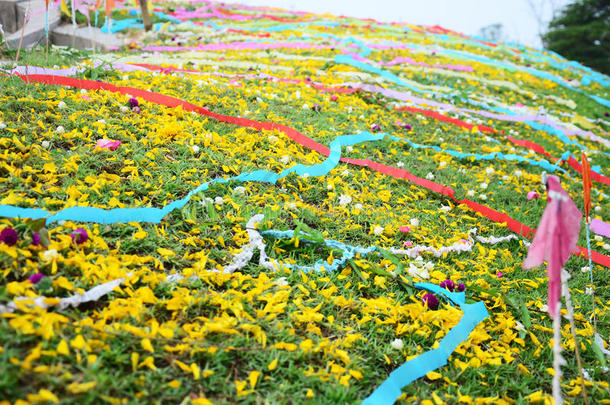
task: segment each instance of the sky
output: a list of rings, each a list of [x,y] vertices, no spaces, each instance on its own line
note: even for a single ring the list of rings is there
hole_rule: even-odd
[[[557,10],[572,1],[568,0],[377,0],[371,1],[353,0],[228,0],[226,1],[251,5],[276,7],[292,10],[313,12],[364,18],[372,18],[386,22],[403,22],[421,25],[437,25],[469,35],[476,35],[481,27],[497,23],[502,23],[505,40],[513,41],[538,48],[542,46],[539,36],[539,25],[538,20],[542,20],[542,32],[553,15],[553,10]]]

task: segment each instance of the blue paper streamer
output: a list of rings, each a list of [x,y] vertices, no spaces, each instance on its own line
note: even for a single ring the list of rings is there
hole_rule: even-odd
[[[439,347],[424,353],[408,361],[392,372],[388,378],[368,397],[363,401],[363,405],[384,405],[393,404],[402,394],[401,389],[413,381],[447,364],[448,359],[455,349],[468,338],[473,329],[489,315],[483,301],[470,304],[465,303],[464,293],[454,293],[434,284],[424,283],[418,283],[414,286],[444,296],[451,302],[460,307],[464,314],[457,325],[451,329],[439,343]]]
[[[144,222],[159,223],[166,215],[175,209],[181,208],[188,203],[193,195],[208,189],[211,184],[228,182],[232,180],[243,181],[254,181],[272,184],[292,173],[299,175],[320,176],[328,174],[339,162],[341,155],[341,147],[383,139],[386,134],[372,134],[368,132],[362,132],[358,134],[340,136],[331,142],[329,155],[322,163],[309,166],[299,164],[284,170],[279,174],[263,170],[243,173],[234,177],[223,179],[216,179],[202,184],[190,192],[183,198],[175,201],[161,208],[150,207],[138,208],[119,208],[108,210],[100,208],[79,206],[66,208],[52,215],[49,211],[39,209],[25,208],[8,205],[0,205],[0,217],[12,217],[37,219],[47,217],[46,224],[63,220],[108,224],[115,223]]]

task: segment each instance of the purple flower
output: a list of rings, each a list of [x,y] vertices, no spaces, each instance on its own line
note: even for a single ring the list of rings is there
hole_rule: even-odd
[[[449,280],[442,281],[440,284],[440,287],[444,288],[450,291],[454,291],[455,287],[455,282],[449,279]]]
[[[433,294],[432,293],[428,293],[423,296],[422,300],[424,304],[426,304],[429,309],[435,310],[438,308],[439,304],[438,298]]]
[[[498,271],[496,275],[497,275],[498,279],[499,278],[503,276],[503,273],[500,271]]]
[[[466,288],[465,284],[461,283],[460,282],[457,286],[457,290],[458,292],[462,292],[465,291],[465,287]]]
[[[319,111],[321,110],[321,106],[319,104],[315,104],[312,106],[312,110],[315,111]]]
[[[86,230],[82,228],[78,228],[70,235],[73,241],[77,244],[81,244],[85,243],[88,239],[88,235]]]
[[[44,276],[44,274],[40,273],[35,273],[35,274],[29,277],[29,281],[33,284],[37,284]]]
[[[605,117],[609,117],[610,115],[610,113],[606,112],[604,114]]]
[[[39,234],[37,233],[33,233],[32,238],[32,245],[37,246],[41,243],[41,239]]]
[[[13,229],[9,227],[4,229],[0,232],[0,241],[5,243],[10,246],[12,246],[16,244],[18,239],[18,233]]]
[[[379,125],[375,124],[374,124],[372,125],[371,126],[371,130],[376,132],[377,131],[381,130],[381,127]]]
[[[132,108],[140,106],[139,105],[139,100],[138,102],[137,98],[130,98],[129,101],[129,103]]]

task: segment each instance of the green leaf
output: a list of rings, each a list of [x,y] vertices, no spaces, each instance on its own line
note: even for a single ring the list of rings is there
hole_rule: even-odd
[[[594,342],[593,343],[592,341],[591,348],[597,359],[603,367],[606,367],[606,360],[604,355],[599,346]]]
[[[45,218],[35,220],[31,220],[27,222],[27,226],[34,232],[37,232],[45,226],[46,220]]]
[[[45,247],[49,247],[50,245],[50,241],[49,234],[47,228],[43,227],[38,232],[39,235],[41,240],[41,244]]]

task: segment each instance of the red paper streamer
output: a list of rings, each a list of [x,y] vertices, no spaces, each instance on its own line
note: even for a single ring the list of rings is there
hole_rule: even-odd
[[[320,153],[327,157],[330,153],[329,148],[306,136],[293,128],[280,124],[269,122],[260,122],[244,118],[218,114],[189,102],[169,96],[140,89],[113,85],[108,83],[68,77],[49,75],[21,75],[15,74],[27,83],[39,83],[74,87],[91,90],[104,90],[126,94],[172,108],[180,106],[187,111],[195,111],[203,115],[211,117],[220,121],[260,130],[277,130],[283,133],[296,142]],[[505,214],[488,207],[467,199],[460,200],[456,199],[452,188],[416,176],[405,170],[389,166],[366,159],[355,159],[342,157],[340,161],[359,166],[367,167],[382,174],[388,175],[398,179],[405,179],[429,190],[439,193],[448,197],[458,204],[464,204],[476,212],[494,222],[505,223],[510,230],[527,238],[531,238],[535,230]],[[596,252],[592,251],[591,259],[596,263],[610,268],[610,257]],[[580,255],[588,257],[588,250],[579,246]]]

